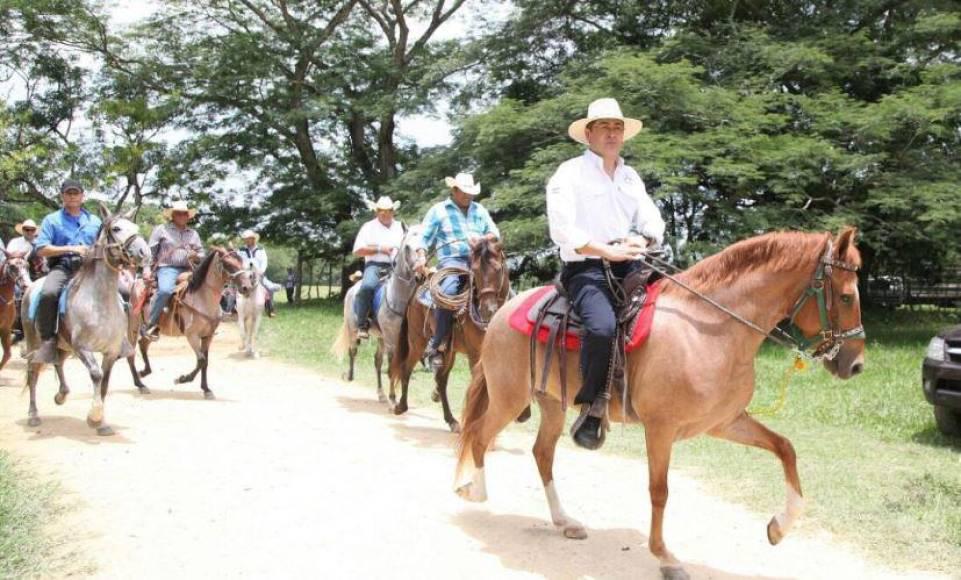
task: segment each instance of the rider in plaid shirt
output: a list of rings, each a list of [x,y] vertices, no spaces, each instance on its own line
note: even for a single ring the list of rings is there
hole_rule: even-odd
[[[471,198],[480,193],[480,184],[475,184],[472,174],[461,173],[455,178],[448,177],[444,180],[451,191],[450,198],[431,207],[423,220],[423,231],[416,269],[421,272],[425,271],[427,250],[434,248],[441,268],[456,266],[469,269],[470,242],[484,236],[500,237],[500,233],[486,209]],[[435,330],[425,353],[435,370],[443,365],[443,350],[452,324],[453,312],[439,307],[435,311]],[[443,294],[452,295],[460,291],[463,280],[461,276],[448,276],[440,284]]]

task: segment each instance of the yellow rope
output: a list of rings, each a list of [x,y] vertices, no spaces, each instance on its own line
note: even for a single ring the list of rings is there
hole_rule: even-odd
[[[469,284],[465,284],[462,291],[453,295],[448,295],[444,293],[440,286],[442,281],[449,276],[461,276],[470,274],[469,270],[459,267],[454,266],[439,269],[431,277],[429,281],[429,290],[434,303],[442,308],[455,311],[459,311],[467,305],[470,299],[471,289]]]
[[[794,375],[798,371],[805,371],[808,365],[798,353],[793,362],[785,371],[779,386],[778,398],[772,405],[765,407],[750,408],[746,411],[753,416],[775,416],[782,410],[786,402],[788,389],[790,383]]]

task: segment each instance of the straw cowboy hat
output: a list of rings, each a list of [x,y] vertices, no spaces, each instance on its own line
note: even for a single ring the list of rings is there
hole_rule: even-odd
[[[624,117],[617,101],[612,98],[602,98],[594,101],[588,107],[587,117],[575,121],[568,127],[568,133],[571,138],[580,143],[587,145],[586,129],[588,124],[597,120],[621,120],[624,124],[624,142],[636,136],[641,130],[643,126],[642,122],[637,119]]]
[[[400,208],[401,202],[399,201],[394,201],[388,196],[381,196],[376,203],[366,200],[365,201],[368,208],[372,211],[395,211]]]
[[[192,219],[196,215],[197,211],[195,208],[190,208],[186,201],[179,200],[181,201],[175,201],[171,207],[164,209],[163,214],[165,219],[170,220],[174,212],[184,212],[188,213],[188,219]]]
[[[470,195],[475,196],[481,192],[481,187],[479,183],[475,183],[472,173],[463,173],[458,173],[456,177],[445,177],[445,182],[448,188],[456,188]]]
[[[251,237],[255,239],[255,243],[259,242],[260,235],[252,230],[248,229],[243,231],[240,235],[241,239],[245,240]]]
[[[28,219],[24,221],[15,225],[15,230],[18,234],[23,235],[23,228],[32,228],[35,230],[37,229],[37,225],[34,220]]]

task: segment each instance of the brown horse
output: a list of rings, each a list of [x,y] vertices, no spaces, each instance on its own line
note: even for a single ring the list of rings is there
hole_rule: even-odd
[[[6,260],[0,267],[0,343],[2,343],[3,355],[0,361],[0,370],[4,367],[11,357],[11,332],[17,316],[17,308],[15,295],[16,287],[19,283],[22,289],[30,285],[28,262],[23,253],[11,253],[6,255]]]
[[[196,356],[196,366],[191,372],[175,379],[175,385],[193,381],[197,374],[201,372],[201,388],[206,399],[215,399],[214,393],[208,387],[207,376],[210,343],[221,320],[220,302],[225,285],[233,279],[241,295],[246,296],[253,289],[251,275],[235,252],[213,246],[204,260],[192,274],[182,298],[172,297],[167,310],[177,315],[162,314],[159,325],[162,336],[185,336]],[[144,394],[150,394],[149,388],[140,380],[152,372],[148,355],[151,340],[139,336],[139,330],[147,312],[147,302],[144,298],[145,287],[142,279],[136,281],[131,289],[130,302],[135,305],[142,304],[142,308],[131,308],[128,317],[128,336],[131,343],[138,341],[145,366],[138,374],[135,364],[135,352],[126,358],[136,387]]]
[[[745,411],[754,391],[754,359],[765,337],[672,282],[668,281],[658,301],[648,344],[628,355],[626,371],[629,382],[630,404],[645,428],[652,515],[648,548],[659,559],[664,577],[685,579],[686,573],[666,547],[662,531],[668,491],[667,476],[673,443],[703,434],[769,450],[782,461],[787,487],[787,507],[768,524],[769,542],[776,545],[790,529],[804,507],[794,451],[789,440],[765,427]],[[678,279],[770,332],[780,320],[790,317],[794,329],[813,343],[817,352],[829,351],[832,357],[823,364],[835,376],[846,379],[863,371],[864,351],[856,273],[861,257],[854,243],[855,231],[849,227],[834,240],[830,234],[773,233],[739,242],[681,274]],[[480,359],[467,395],[455,485],[473,477],[456,491],[468,501],[485,501],[484,456],[496,435],[531,402],[529,338],[509,327],[509,314],[529,295],[529,291],[513,299],[495,315],[488,328]],[[552,468],[556,444],[564,426],[565,412],[560,403],[559,371],[552,368],[547,395],[536,397],[541,410],[541,423],[533,451],[555,525],[569,538],[586,538],[586,529],[563,511],[553,480]],[[577,357],[569,356],[566,371],[574,392],[580,386]],[[616,396],[610,406],[611,419],[617,421],[624,415]],[[818,293],[824,300],[807,300]]]
[[[451,411],[447,393],[448,378],[455,361],[456,353],[466,354],[473,369],[478,359],[487,323],[506,300],[510,292],[509,273],[501,243],[485,236],[471,245],[469,281],[469,302],[457,316],[452,328],[449,346],[444,353],[444,365],[435,372],[436,395],[441,401],[445,420],[452,432],[460,432],[460,426]],[[393,397],[395,380],[400,380],[402,387],[401,400],[392,407],[396,415],[406,413],[410,377],[420,360],[430,338],[433,334],[434,318],[431,311],[415,299],[408,304],[406,318],[402,325],[398,348],[391,361],[390,375],[391,385],[391,403],[395,403]]]

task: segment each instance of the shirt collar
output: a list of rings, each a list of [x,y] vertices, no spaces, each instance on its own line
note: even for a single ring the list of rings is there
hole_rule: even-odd
[[[585,151],[583,157],[585,161],[603,172],[604,171],[603,158],[588,148]],[[623,157],[618,156],[618,157],[615,169],[615,175],[624,165]]]
[[[452,198],[448,198],[445,203],[447,207],[454,209],[461,212],[461,208],[454,202]],[[474,207],[477,202],[471,201],[468,207],[468,215]]]
[[[89,217],[89,212],[85,208],[81,208],[81,211],[79,215],[75,217],[70,214],[66,212],[65,208],[61,208],[60,211],[62,218],[72,220],[81,220],[85,217]]]

